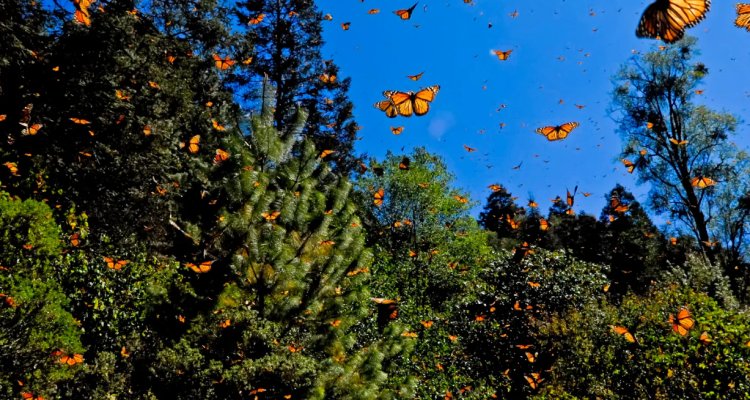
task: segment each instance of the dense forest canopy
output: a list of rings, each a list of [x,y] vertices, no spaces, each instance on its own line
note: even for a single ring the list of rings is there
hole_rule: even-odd
[[[334,61],[323,57],[322,24],[331,18],[307,0],[229,2],[153,0],[74,1],[70,3],[5,0],[0,5],[0,276],[0,397],[11,399],[289,399],[746,398],[750,397],[750,316],[748,312],[748,223],[750,196],[748,154],[735,140],[742,117],[704,105],[698,93],[712,66],[699,55],[699,42],[682,30],[701,21],[709,2],[691,2],[692,19],[677,27],[650,23],[673,2],[657,2],[644,13],[636,35],[661,39],[651,50],[623,59],[606,96],[622,145],[618,161],[650,189],[642,199],[613,181],[596,216],[581,210],[580,201],[592,194],[573,186],[558,198],[519,200],[499,173],[478,216],[471,213],[478,204],[459,184],[444,157],[419,146],[373,158],[356,151],[357,124],[349,91],[352,83]],[[434,84],[415,92],[386,91],[375,108],[385,118],[417,118],[432,113],[441,88]],[[581,124],[574,122],[538,128],[539,140],[562,141]],[[416,6],[397,10],[392,18],[408,21]]]

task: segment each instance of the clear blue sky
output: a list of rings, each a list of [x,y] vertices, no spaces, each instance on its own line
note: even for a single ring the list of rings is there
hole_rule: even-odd
[[[322,12],[332,14],[333,21],[324,21],[325,57],[333,59],[341,67],[340,75],[353,78],[350,93],[358,123],[363,126],[355,150],[381,159],[389,149],[397,153],[420,145],[443,157],[456,177],[456,183],[477,201],[476,214],[490,194],[489,183],[505,184],[523,206],[531,193],[545,212],[551,199],[576,186],[594,194],[588,198],[578,195],[575,208],[597,215],[605,204],[604,194],[619,182],[635,193],[641,202],[646,200],[647,186],[638,187],[617,158],[621,145],[614,120],[607,114],[613,88],[612,77],[634,51],[647,51],[656,41],[636,38],[634,32],[642,12],[650,2],[617,0],[606,1],[556,0],[531,1],[479,0],[467,5],[461,0],[420,0],[410,21],[401,21],[392,11],[413,5],[413,1],[321,0],[317,3]],[[708,66],[710,73],[703,85],[704,94],[699,101],[747,120],[750,97],[750,32],[734,27],[735,9],[734,2],[715,1],[705,20],[686,33],[697,37],[701,55],[697,58]],[[390,119],[372,106],[386,89],[405,91],[436,84],[442,87],[426,116]],[[565,141],[551,142],[533,131],[540,126],[559,124],[575,120],[581,124]],[[748,122],[742,121],[735,140],[745,149],[750,144]],[[514,50],[508,61],[501,61],[489,53],[493,49]],[[424,71],[424,77],[416,83],[405,77]],[[391,134],[389,127],[404,125],[401,136]],[[463,149],[463,144],[479,149],[469,154]],[[351,22],[351,29],[343,31],[341,22]],[[379,14],[367,14],[373,8],[381,9]],[[511,168],[523,162],[519,171]],[[580,111],[574,104],[586,105]],[[508,15],[517,10],[516,19]],[[497,112],[501,104],[508,106]]]

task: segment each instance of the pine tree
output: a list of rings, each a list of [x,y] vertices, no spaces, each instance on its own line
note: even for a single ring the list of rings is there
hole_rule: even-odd
[[[184,315],[184,325],[178,327],[176,340],[169,346],[158,349],[154,367],[154,393],[173,398],[237,398],[262,393],[275,397],[371,399],[388,396],[380,389],[385,377],[381,363],[399,350],[386,339],[372,342],[367,348],[360,348],[357,330],[371,310],[365,285],[373,255],[365,248],[365,236],[354,205],[348,198],[352,183],[333,174],[311,142],[300,137],[303,117],[281,135],[274,127],[270,106],[266,112],[250,120],[248,137],[232,136],[224,143],[231,154],[226,166],[236,173],[224,176],[223,206],[220,212],[214,240],[205,250],[184,261],[191,289],[183,292],[184,303],[174,305],[174,315],[162,315],[169,321]],[[274,98],[270,83],[265,90],[267,100]]]
[[[235,77],[240,91],[251,108],[260,106],[259,89],[263,76],[267,76],[276,88],[274,119],[274,125],[279,131],[292,126],[297,118],[296,112],[298,103],[307,112],[307,121],[302,134],[311,139],[319,150],[332,150],[336,152],[330,156],[336,171],[347,174],[358,165],[358,160],[353,153],[353,144],[359,127],[353,120],[353,103],[346,97],[351,79],[339,76],[339,69],[332,60],[322,60],[321,49],[323,44],[321,23],[322,15],[311,0],[265,0],[239,2],[236,8],[236,16],[245,28],[245,35],[238,45],[246,52],[242,59],[248,61],[247,69]]]

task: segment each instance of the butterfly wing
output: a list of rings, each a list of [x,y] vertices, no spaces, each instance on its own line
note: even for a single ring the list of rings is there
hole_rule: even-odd
[[[374,107],[380,109],[378,110],[384,111],[386,116],[390,118],[395,118],[398,114],[395,107],[390,99],[386,99],[388,100],[384,100],[374,103]]]
[[[744,28],[750,31],[750,4],[738,3],[736,6],[738,15],[736,19],[735,24],[737,27]]]
[[[672,43],[682,38],[684,34],[684,29],[695,25],[703,19],[710,6],[710,0],[657,0],[646,8],[640,20],[636,33],[636,37],[658,38],[667,43]]]
[[[433,101],[436,95],[440,88],[439,84],[422,89],[413,95],[412,94],[412,99],[414,112],[417,116],[421,116],[426,114],[429,110],[429,103]]]
[[[684,308],[679,311],[677,318],[677,322],[679,326],[687,330],[691,330],[694,326],[695,322],[690,313],[688,309]]]

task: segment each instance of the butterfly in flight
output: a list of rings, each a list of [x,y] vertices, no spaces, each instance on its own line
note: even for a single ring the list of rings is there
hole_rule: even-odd
[[[647,7],[642,16],[636,31],[636,36],[640,38],[654,38],[663,40],[666,43],[672,43],[681,39],[684,34],[684,29],[694,26],[703,19],[710,6],[710,0],[657,0]]]
[[[434,85],[420,90],[416,92],[384,91],[383,94],[391,104],[382,101],[375,103],[375,107],[385,112],[387,116],[392,118],[398,115],[409,117],[412,115],[421,116],[425,115],[429,110],[430,103],[434,100],[435,96],[440,89],[440,85]]]
[[[625,340],[631,343],[635,343],[636,341],[634,336],[626,327],[622,326],[618,326],[610,325],[610,327],[615,334],[622,335],[625,339]]]
[[[413,5],[407,9],[401,9],[394,11],[394,15],[395,13],[400,19],[405,20],[409,20],[411,17],[412,13],[416,6],[417,6],[418,2]]]
[[[702,189],[716,185],[716,181],[710,178],[703,176],[698,176],[696,177],[691,179],[691,184],[692,186],[697,188]]]
[[[683,336],[687,335],[688,331],[694,327],[695,321],[687,308],[682,308],[678,313],[676,317],[670,313],[669,317],[669,321],[672,325],[673,331]]]
[[[740,28],[744,28],[750,31],[750,4],[743,3],[739,3],[736,5],[737,17],[735,21],[735,25]]]
[[[512,49],[504,51],[500,50],[492,50],[492,52],[499,60],[504,61],[508,59],[513,50]]]
[[[424,71],[414,75],[407,75],[407,78],[411,79],[409,80],[417,81],[421,78],[424,73]]]
[[[228,69],[234,65],[235,61],[230,58],[231,57],[227,56],[223,58],[216,54],[213,54],[213,59],[215,63],[216,68],[223,71],[224,70]]]
[[[543,135],[550,141],[555,141],[565,139],[570,133],[570,132],[580,125],[578,122],[568,122],[561,125],[555,126],[548,126],[542,127],[537,129],[536,132]]]

